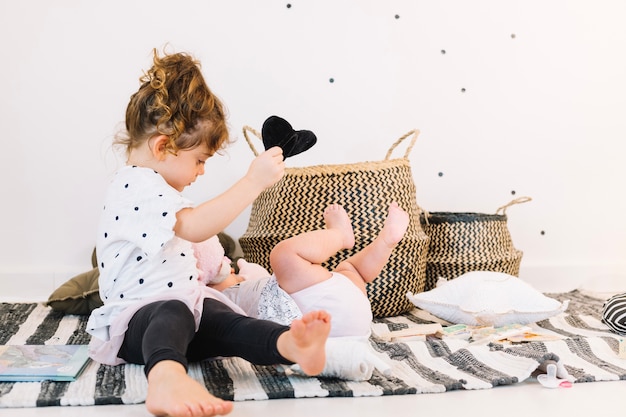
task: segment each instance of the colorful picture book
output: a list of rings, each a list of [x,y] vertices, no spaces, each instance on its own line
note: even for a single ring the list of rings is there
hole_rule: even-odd
[[[84,369],[90,360],[87,345],[2,345],[0,349],[0,381],[6,382],[39,381],[47,380],[58,381],[74,381]]]

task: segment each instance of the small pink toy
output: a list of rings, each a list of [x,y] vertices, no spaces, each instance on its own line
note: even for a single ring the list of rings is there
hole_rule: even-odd
[[[547,374],[542,374],[537,376],[538,382],[545,387],[550,388],[556,388],[561,387],[568,388],[572,387],[572,383],[565,379],[557,378],[557,365],[554,363],[549,363],[546,368]]]

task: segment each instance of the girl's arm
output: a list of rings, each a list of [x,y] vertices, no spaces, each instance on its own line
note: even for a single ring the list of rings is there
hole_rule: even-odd
[[[263,153],[253,160],[245,176],[222,194],[195,207],[182,209],[177,214],[177,221],[174,227],[175,235],[192,242],[201,242],[213,236],[222,231],[240,215],[246,207],[250,205],[262,191],[279,181],[284,173],[284,166],[282,149],[278,147],[273,147]]]

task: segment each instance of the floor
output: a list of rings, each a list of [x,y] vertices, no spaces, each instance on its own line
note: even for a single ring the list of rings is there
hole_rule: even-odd
[[[390,416],[408,412],[414,415],[436,411],[444,416],[459,415],[468,415],[501,416],[514,417],[519,416],[594,415],[601,411],[604,415],[621,415],[626,408],[625,404],[620,400],[626,390],[626,381],[583,383],[575,384],[570,388],[545,388],[533,378],[515,385],[498,387],[486,390],[456,391],[438,394],[424,394],[377,397],[345,398],[323,398],[291,399],[237,402],[230,417],[278,415],[305,417],[336,416],[349,417]],[[120,417],[150,417],[143,404],[137,405],[118,405],[83,407],[53,407],[10,409],[0,409],[0,416],[23,417],[101,417],[113,415]],[[606,294],[599,293],[598,288],[613,288],[626,285],[622,276],[618,279],[598,285],[597,279],[591,291],[601,297]],[[538,285],[533,285],[540,290],[545,291]]]
[[[293,399],[237,402],[231,416],[291,416],[306,417],[335,416],[350,417],[389,416],[404,413],[414,415],[436,411],[442,416],[465,415],[474,416],[480,413],[485,416],[508,416],[506,417],[565,415],[575,416],[594,415],[601,411],[603,415],[621,415],[626,407],[620,400],[626,388],[626,381],[586,383],[576,384],[570,388],[545,388],[533,379],[514,386],[506,386],[485,390],[459,391],[437,394],[426,394],[380,397],[309,399]],[[112,405],[88,407],[53,407],[18,409],[0,409],[0,416],[27,417],[102,417],[114,415],[118,417],[146,417],[150,415],[142,405]]]

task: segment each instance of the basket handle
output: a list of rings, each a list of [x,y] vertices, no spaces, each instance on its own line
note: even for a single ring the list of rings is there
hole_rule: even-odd
[[[244,126],[243,129],[243,133],[246,140],[255,157],[259,156],[259,154],[248,135],[248,131],[254,134],[258,139],[262,140],[262,135],[256,130],[249,126]]]
[[[424,220],[427,225],[429,225],[430,224],[428,220],[429,216],[430,218],[430,213],[429,211],[424,209],[418,204],[417,205],[417,211],[418,219],[423,213]]]
[[[510,202],[507,204],[497,209],[496,214],[500,214],[500,211],[502,211],[502,215],[505,215],[506,211],[507,208],[513,205],[528,202],[532,200],[532,198],[530,197],[522,197],[515,199]]]
[[[416,141],[420,131],[415,129],[408,132],[397,140],[389,149],[385,157],[385,160],[388,160],[391,156],[392,153],[397,146],[408,137],[412,135],[410,143],[405,152],[404,158],[407,159]],[[258,156],[259,154],[252,142],[248,134],[249,132],[255,135],[258,139],[262,140],[262,136],[260,132],[249,126],[245,125],[242,130],[245,138],[250,148],[255,156]]]
[[[397,146],[408,137],[412,135],[410,143],[405,152],[404,157],[406,159],[408,159],[408,156],[414,145],[420,132],[418,129],[413,129],[398,139],[389,149],[385,157],[385,160],[388,160],[391,156],[392,153]]]

